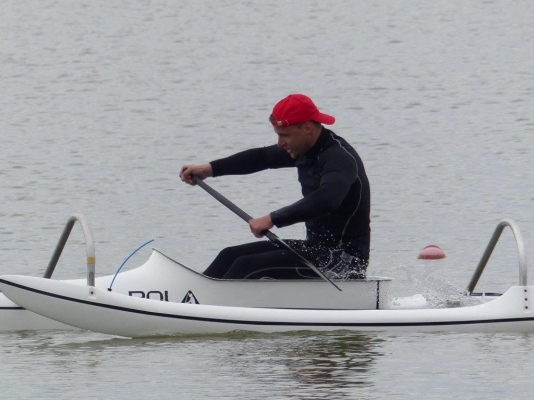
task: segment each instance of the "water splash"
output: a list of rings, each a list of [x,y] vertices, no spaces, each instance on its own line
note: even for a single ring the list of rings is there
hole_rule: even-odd
[[[420,265],[399,265],[388,270],[388,274],[395,277],[394,287],[401,290],[404,295],[423,294],[430,308],[447,308],[465,306],[477,304],[486,299],[467,297],[463,295],[463,289],[449,279],[443,276],[443,270],[428,268],[428,266],[419,264]]]

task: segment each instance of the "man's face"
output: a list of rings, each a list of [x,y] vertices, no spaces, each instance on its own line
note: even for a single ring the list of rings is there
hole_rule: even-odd
[[[293,159],[305,154],[313,145],[310,122],[298,125],[294,125],[287,127],[274,127],[274,131],[278,136],[278,141],[277,146],[286,150]]]

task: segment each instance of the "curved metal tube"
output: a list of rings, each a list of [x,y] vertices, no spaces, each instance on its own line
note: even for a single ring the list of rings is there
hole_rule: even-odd
[[[497,226],[477,267],[464,293],[466,295],[471,295],[498,241],[502,232],[506,226],[510,227],[514,235],[517,245],[519,260],[519,286],[527,286],[527,260],[523,238],[518,226],[513,220],[505,219],[500,222]]]
[[[87,284],[94,287],[95,283],[95,247],[92,232],[85,218],[82,214],[76,213],[71,216],[67,222],[46,270],[43,276],[45,278],[50,278],[52,275],[66,243],[73,227],[76,221],[80,223],[85,237],[86,247],[87,277]]]

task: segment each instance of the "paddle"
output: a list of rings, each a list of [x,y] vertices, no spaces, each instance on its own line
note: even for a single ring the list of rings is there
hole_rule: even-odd
[[[253,218],[204,182],[196,176],[193,176],[192,179],[194,183],[198,185],[207,192],[237,215],[247,223]],[[342,291],[338,286],[327,277],[316,267],[310,262],[276,235],[267,229],[264,234],[270,241],[279,245],[289,251],[301,260],[305,265],[311,269],[324,280],[331,284],[340,291]]]

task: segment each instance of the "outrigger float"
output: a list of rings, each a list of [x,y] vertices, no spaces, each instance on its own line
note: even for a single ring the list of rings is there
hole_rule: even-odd
[[[356,331],[481,332],[534,332],[533,295],[534,286],[527,286],[527,263],[523,239],[516,222],[507,219],[499,223],[465,291],[466,296],[476,295],[473,291],[504,228],[509,226],[514,234],[519,254],[519,285],[511,287],[503,295],[483,296],[483,302],[476,305],[445,308],[430,308],[422,295],[395,299],[391,295],[392,279],[383,277],[368,277],[364,280],[340,281],[327,278],[302,280],[223,280],[210,278],[188,268],[155,249],[146,263],[137,268],[110,276],[95,278],[95,254],[92,233],[82,214],[75,214],[69,219],[43,278],[6,274],[0,280],[0,331],[27,329],[66,329],[75,327],[102,333],[128,337],[204,334],[222,334],[235,331],[274,332],[352,330]],[[56,280],[50,279],[73,226],[77,220],[81,225],[86,239],[87,267],[87,279],[73,280]],[[219,195],[218,201],[228,201]]]

